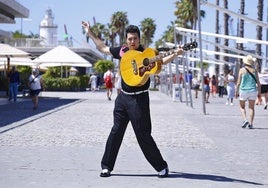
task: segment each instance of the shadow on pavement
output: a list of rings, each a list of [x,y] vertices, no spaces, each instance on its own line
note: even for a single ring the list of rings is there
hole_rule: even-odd
[[[13,102],[8,104],[2,105],[0,105],[0,127],[1,129],[0,134],[8,131],[17,127],[19,127],[35,120],[50,114],[56,111],[58,111],[71,105],[74,103],[81,102],[81,100],[76,99],[72,99],[50,98],[42,98],[42,96],[39,100],[39,105],[37,109],[33,111],[33,105],[31,100],[29,99],[25,100],[21,102]],[[11,124],[15,124],[12,127]]]
[[[198,180],[205,180],[221,182],[226,182],[241,183],[255,185],[262,185],[264,184],[249,181],[236,179],[230,178],[224,176],[220,176],[207,174],[197,174],[187,173],[177,172],[171,171],[168,177],[166,178],[180,178]],[[156,174],[111,174],[111,176],[119,176],[136,177],[155,177],[158,175]]]
[[[222,182],[228,182],[241,183],[255,185],[262,185],[264,184],[249,181],[236,179],[230,178],[223,176],[214,175],[206,174],[196,174],[188,173],[176,172],[172,171],[174,172],[170,172],[169,178],[182,178],[189,179],[202,180],[206,180]]]

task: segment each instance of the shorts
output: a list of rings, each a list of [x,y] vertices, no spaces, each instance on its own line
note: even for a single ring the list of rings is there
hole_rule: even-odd
[[[194,85],[193,84],[193,89],[198,90],[200,87],[200,85],[198,84]]]
[[[38,90],[30,90],[30,96],[38,96],[41,91],[41,89],[36,89]]]
[[[207,93],[211,92],[210,91],[210,86],[208,85],[204,85],[204,91]]]
[[[268,85],[261,85],[261,94],[268,93]]]
[[[240,91],[239,96],[239,100],[243,101],[250,100],[256,100],[257,96],[257,91],[250,92],[246,92]]]

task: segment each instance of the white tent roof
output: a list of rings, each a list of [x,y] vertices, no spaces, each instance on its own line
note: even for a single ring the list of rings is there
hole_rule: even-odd
[[[0,44],[0,57],[26,57],[30,55],[30,54],[21,50],[11,46],[7,44]]]
[[[10,65],[22,65],[29,66],[33,66],[34,64],[30,58],[24,57],[18,58],[20,57],[14,57],[16,58],[11,58],[10,61]],[[0,58],[0,65],[7,65],[7,58],[1,57]]]
[[[47,67],[58,66],[66,66],[85,67],[92,67],[92,64],[88,61],[79,55],[68,48],[64,46],[58,46],[41,55],[32,61],[37,65],[39,65]]]

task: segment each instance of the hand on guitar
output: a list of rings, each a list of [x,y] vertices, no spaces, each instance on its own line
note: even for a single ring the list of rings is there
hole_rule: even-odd
[[[181,55],[183,54],[184,50],[181,46],[176,49],[175,50],[175,54],[176,56]]]
[[[176,56],[181,55],[184,53],[184,49],[181,47],[179,47],[175,49],[170,53],[171,54],[167,56],[162,59],[162,64],[166,65],[167,64],[174,60],[176,57]]]

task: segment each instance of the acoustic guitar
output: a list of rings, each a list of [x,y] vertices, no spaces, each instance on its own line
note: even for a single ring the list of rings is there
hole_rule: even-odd
[[[125,53],[122,57],[121,59],[120,66],[121,75],[125,83],[130,86],[140,86],[144,85],[152,73],[153,74],[158,74],[161,70],[162,63],[162,59],[167,56],[177,53],[176,49],[173,49],[163,53],[159,54],[158,53],[155,49],[149,48],[147,48],[142,52],[135,50],[130,50]],[[197,42],[192,42],[183,45],[179,47],[186,51],[193,49],[197,47]]]

